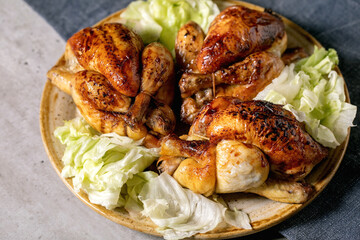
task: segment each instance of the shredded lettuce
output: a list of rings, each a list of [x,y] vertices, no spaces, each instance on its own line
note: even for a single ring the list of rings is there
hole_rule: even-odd
[[[314,52],[310,57],[303,59],[296,63],[285,67],[281,74],[269,85],[257,95],[256,99],[269,101],[278,104],[284,105],[284,108],[292,112],[298,120],[305,123],[306,129],[315,140],[327,147],[336,148],[346,139],[348,127],[353,126],[352,122],[356,115],[357,107],[345,102],[345,98],[344,79],[333,69],[339,62],[337,54],[334,49],[325,50],[324,48],[318,49],[315,45]]]
[[[219,12],[217,5],[210,0],[149,0],[147,1],[136,1],[131,3],[121,15],[121,22],[131,28],[142,37],[143,41],[147,44],[151,42],[158,41],[165,45],[174,55],[174,46],[177,33],[181,26],[191,20],[199,24],[206,33],[210,24]]]
[[[66,178],[72,178],[75,191],[84,190],[88,195],[90,202],[104,206],[108,209],[125,206],[128,199],[132,200],[136,186],[133,182],[141,178],[148,179],[146,175],[139,175],[129,183],[128,194],[131,197],[124,197],[120,195],[122,189],[129,179],[132,179],[134,175],[144,171],[158,156],[158,149],[148,149],[140,145],[142,141],[135,141],[127,137],[120,136],[114,133],[100,135],[86,123],[84,119],[80,118],[76,118],[65,122],[65,125],[56,129],[54,135],[59,139],[61,143],[66,145],[64,155],[62,159],[64,166],[62,172],[62,176]]]
[[[241,211],[236,210],[232,211],[228,209],[220,203],[213,201],[199,194],[195,194],[191,190],[181,187],[174,178],[165,173],[156,178],[152,178],[149,182],[145,184],[138,197],[142,201],[144,210],[143,209],[142,214],[150,218],[158,227],[157,231],[164,235],[164,239],[179,239],[193,236],[194,234],[207,232],[212,230],[225,221],[227,223],[240,228],[251,229],[250,221],[248,215]]]

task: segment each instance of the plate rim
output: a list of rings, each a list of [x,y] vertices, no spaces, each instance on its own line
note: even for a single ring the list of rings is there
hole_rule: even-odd
[[[87,196],[83,191],[77,192],[73,189],[72,179],[66,179],[62,177],[60,165],[62,164],[61,159],[57,159],[55,148],[51,144],[51,135],[54,133],[50,133],[47,124],[49,120],[49,101],[51,90],[56,87],[47,79],[42,92],[40,103],[39,122],[42,141],[47,155],[54,169],[63,182],[70,190],[73,194],[94,211],[116,223],[137,231],[160,237],[163,236],[155,230],[156,226],[155,224],[146,226],[134,224],[134,223],[138,222],[130,217],[131,216],[126,217],[117,212],[114,214],[115,211],[107,209],[99,205],[93,204],[90,202]],[[224,232],[212,232],[196,234],[193,238],[204,239],[233,238],[253,234],[268,229],[290,218],[307,206],[320,194],[333,178],[339,167],[344,157],[349,141],[351,128],[349,126],[347,136],[343,143],[335,149],[341,148],[341,153],[335,165],[327,176],[325,181],[312,197],[306,202],[302,204],[289,204],[290,206],[287,210],[284,216],[279,216],[276,220],[271,219],[268,223],[260,223],[260,226],[249,230],[235,228]],[[301,27],[287,18],[279,14],[285,24],[309,40],[308,41],[321,48],[322,46],[319,41]],[[236,5],[241,5],[253,9],[264,11],[263,7],[243,1],[229,0],[222,1],[223,2]],[[93,26],[96,26],[109,21],[120,14],[125,8],[111,14],[98,22]],[[345,81],[344,87],[346,99],[346,102],[350,103],[350,99],[348,89]],[[337,65],[336,70],[341,77],[343,76]],[[62,61],[64,53],[59,59],[55,65]]]

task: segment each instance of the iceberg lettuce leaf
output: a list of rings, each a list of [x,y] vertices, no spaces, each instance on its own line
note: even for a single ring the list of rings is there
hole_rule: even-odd
[[[333,49],[326,50],[323,48],[314,47],[314,52],[310,57],[303,59],[296,63],[285,67],[279,77],[274,79],[264,90],[259,93],[255,99],[269,101],[278,104],[284,105],[284,108],[292,112],[298,120],[305,123],[306,129],[315,140],[327,147],[335,148],[343,142],[347,135],[348,127],[353,126],[352,122],[355,117],[357,109],[355,106],[345,102],[345,84],[344,80],[337,72],[333,70],[339,61],[336,51]]]
[[[175,179],[171,177],[167,174],[163,173],[159,177],[151,179],[143,188],[138,197],[142,202],[144,206],[143,214],[151,219],[158,227],[157,231],[164,235],[164,239],[179,239],[193,236],[194,234],[207,232],[212,230],[224,222],[226,222],[240,228],[251,229],[250,220],[246,213],[237,210],[231,211],[218,202],[213,201],[199,194],[193,192],[180,186]]]
[[[125,24],[141,36],[145,44],[158,41],[165,45],[170,50],[174,57],[174,46],[177,33],[181,26],[189,21],[193,21],[199,24],[206,33],[212,21],[220,12],[216,4],[209,0],[149,0],[147,1],[136,1],[131,3],[121,15],[120,22]]]
[[[142,141],[135,141],[127,137],[121,136],[114,133],[100,135],[86,123],[84,119],[80,118],[76,118],[65,122],[65,125],[56,129],[54,135],[66,146],[63,158],[64,167],[62,171],[62,176],[66,178],[72,178],[75,191],[84,190],[88,195],[90,202],[104,206],[108,209],[113,209],[117,207],[121,207],[127,202],[121,201],[120,196],[121,190],[128,180],[133,178],[134,175],[144,171],[158,156],[158,149],[148,149],[140,145]]]

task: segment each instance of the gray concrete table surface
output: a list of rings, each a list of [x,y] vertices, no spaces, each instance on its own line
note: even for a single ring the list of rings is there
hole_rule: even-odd
[[[65,42],[49,25],[22,0],[0,0],[0,84],[1,88],[0,113],[0,165],[0,239],[159,239],[154,237],[128,229],[109,220],[93,211],[74,196],[63,183],[54,170],[46,154],[42,143],[39,126],[39,110],[41,95],[46,79],[46,73],[64,51]]]

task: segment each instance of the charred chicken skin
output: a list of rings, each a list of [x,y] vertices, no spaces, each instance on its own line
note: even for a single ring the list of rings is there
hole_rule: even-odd
[[[192,22],[185,25],[179,30],[175,46],[177,59],[180,64],[183,74],[179,82],[180,93],[184,100],[181,110],[181,117],[184,122],[191,124],[194,118],[204,104],[219,96],[230,96],[237,97],[244,101],[252,99],[275,78],[279,75],[284,67],[284,64],[280,57],[286,48],[287,38],[281,19],[269,13],[256,11],[240,6],[234,6],[226,9],[217,16],[211,24],[208,34],[205,38],[199,26]],[[211,93],[212,97],[200,98],[197,93],[205,92]]]
[[[182,98],[190,97],[197,92],[202,89],[212,88],[213,84],[218,85],[223,84],[216,92],[216,96],[233,96],[245,101],[248,100],[252,100],[257,94],[261,90],[271,82],[276,77],[277,77],[284,67],[284,65],[280,58],[271,53],[265,52],[257,52],[249,56],[242,61],[234,64],[227,68],[216,71],[213,75],[209,74],[184,73],[179,82],[180,89]],[[236,85],[236,91],[230,92],[233,85]]]
[[[225,139],[234,139],[239,140],[245,143],[254,145],[263,151],[268,157],[270,165],[271,171],[281,178],[290,179],[302,179],[311,171],[314,166],[327,156],[328,151],[314,140],[311,137],[303,128],[303,127],[295,118],[292,113],[282,108],[282,106],[262,101],[251,101],[243,102],[236,98],[226,97],[220,97],[215,99],[209,104],[204,107],[190,128],[189,135],[199,135],[209,138],[211,142],[215,143]]]
[[[181,72],[198,72],[197,64],[196,59],[199,54],[205,38],[205,34],[201,28],[196,22],[190,21],[179,29],[175,43],[176,61],[180,67]]]
[[[266,12],[261,12],[241,6],[233,6],[227,8],[218,15],[211,24],[209,30],[197,59],[197,67],[201,73],[212,73],[218,70],[242,59],[252,53],[262,51],[269,48],[280,39],[284,38],[286,34],[284,29],[284,25],[280,18]]]
[[[121,24],[105,24],[98,27],[88,27],[74,34],[68,41],[70,46],[80,65],[86,69],[96,71],[104,75],[111,83],[116,90],[124,95],[132,97],[136,96],[140,82],[140,70],[139,57],[143,48],[143,43],[139,36]]]
[[[175,124],[175,117],[169,105],[172,101],[173,95],[174,64],[170,53],[165,47],[158,43],[152,43],[144,48],[143,43],[139,36],[121,24],[113,23],[91,28],[86,28],[73,35],[68,41],[66,47],[65,58],[60,61],[59,65],[53,67],[47,74],[52,83],[67,93],[71,94],[76,105],[89,124],[101,133],[115,132],[136,139],[145,138],[145,146],[157,146],[158,142],[157,137],[168,134],[174,130]],[[164,92],[169,92],[165,99]]]

